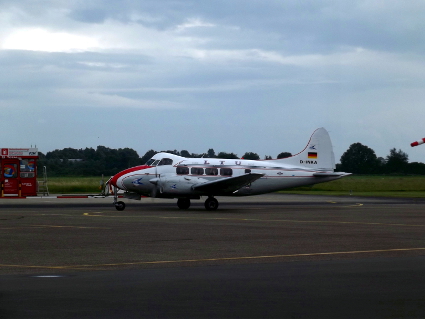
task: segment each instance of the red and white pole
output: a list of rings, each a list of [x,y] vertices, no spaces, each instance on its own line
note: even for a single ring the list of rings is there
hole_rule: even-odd
[[[423,139],[416,141],[412,143],[411,142],[411,147],[417,146],[421,144],[425,143],[425,138],[421,138]]]

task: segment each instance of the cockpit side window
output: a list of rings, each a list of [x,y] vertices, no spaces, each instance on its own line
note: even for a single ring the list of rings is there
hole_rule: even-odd
[[[164,158],[156,165],[160,166],[165,165],[171,165],[173,164],[173,160],[168,158]]]
[[[151,164],[156,160],[152,158],[148,160],[145,164],[145,165],[149,166],[153,165]]]

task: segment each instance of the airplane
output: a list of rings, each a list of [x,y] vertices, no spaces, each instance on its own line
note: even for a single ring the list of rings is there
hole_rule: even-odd
[[[191,201],[206,196],[205,205],[206,210],[212,211],[218,209],[219,203],[215,196],[246,196],[263,194],[300,186],[310,185],[335,180],[351,174],[343,172],[334,172],[335,162],[332,144],[328,132],[323,128],[318,128],[313,133],[306,147],[299,153],[287,158],[267,160],[226,159],[212,158],[187,158],[164,152],[157,153],[143,165],[129,168],[122,171],[111,177],[106,184],[107,194],[111,187],[114,197],[114,206],[119,211],[124,210],[126,205],[123,201],[118,201],[118,191],[124,191],[124,198],[139,200],[144,197],[177,199],[177,206],[181,209],[189,209]]]

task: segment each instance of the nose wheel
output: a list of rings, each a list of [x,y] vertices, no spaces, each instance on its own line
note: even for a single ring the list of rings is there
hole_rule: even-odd
[[[217,209],[219,205],[218,201],[213,197],[208,197],[207,201],[206,199],[204,206],[205,205],[206,210],[210,211],[214,210],[218,210]]]
[[[120,201],[114,203],[115,207],[118,211],[122,211],[124,210],[126,206],[124,202]]]
[[[124,202],[122,201],[118,201],[118,189],[115,185],[113,188],[114,197],[114,201],[113,203],[115,207],[118,211],[122,211],[124,210],[126,206]]]

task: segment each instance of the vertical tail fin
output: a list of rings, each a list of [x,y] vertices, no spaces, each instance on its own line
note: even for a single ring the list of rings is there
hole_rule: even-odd
[[[317,170],[329,171],[333,171],[335,168],[335,160],[334,156],[333,149],[330,137],[326,129],[322,128],[317,128],[313,133],[307,145],[304,150],[297,154],[287,158],[274,160],[283,163],[298,166],[302,166]]]

